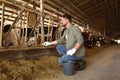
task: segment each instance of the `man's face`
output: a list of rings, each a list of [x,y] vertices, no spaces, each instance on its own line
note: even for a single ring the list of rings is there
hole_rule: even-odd
[[[66,26],[68,20],[66,18],[62,17],[60,20],[60,23],[64,26]]]

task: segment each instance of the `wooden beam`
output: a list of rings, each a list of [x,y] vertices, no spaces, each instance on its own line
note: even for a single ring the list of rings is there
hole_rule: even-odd
[[[25,39],[25,43],[27,43],[27,38],[28,28],[28,24],[29,12],[27,12],[27,23],[26,28]]]
[[[21,9],[22,8],[27,11],[32,12],[38,14],[40,14],[40,11],[33,10],[33,8],[27,6],[27,4],[23,5],[19,5],[14,3],[10,1],[4,0],[0,1],[3,2],[4,2],[4,3],[16,6],[16,7]],[[30,0],[30,1],[31,1],[32,0]]]
[[[14,16],[6,14],[4,14],[4,16],[12,18],[16,18]],[[1,13],[0,13],[1,16],[3,14]],[[8,19],[7,17],[6,19]],[[4,12],[5,12],[5,11],[4,10]]]
[[[87,22],[88,20],[86,20],[86,18],[83,18],[84,16],[81,16],[84,15],[90,19],[91,19],[87,14],[75,6],[73,3],[76,2],[76,0],[72,2],[66,0],[67,3],[69,3],[67,5],[61,8],[61,7],[57,6],[57,4],[53,4],[53,2],[50,1],[46,1],[52,4],[52,5],[56,5],[57,7],[58,7],[58,11],[64,11],[65,13],[68,13],[65,9],[65,8],[69,8],[70,11],[75,13],[74,14],[72,14],[73,17],[75,17],[75,15],[74,14],[76,14],[78,17],[77,17],[79,20],[78,21],[83,23]],[[68,5],[72,5],[72,7],[74,7],[76,10],[74,10],[70,8],[70,9]],[[78,11],[80,12],[80,14],[77,14],[77,12],[75,12],[77,10]],[[61,2],[59,1],[59,3]],[[82,15],[79,15],[82,14]],[[69,13],[70,14],[70,12]],[[74,15],[74,16],[73,15]],[[93,19],[92,20],[93,20]]]
[[[69,13],[68,11],[63,9],[62,11],[57,11],[59,10],[57,9],[52,10],[51,8],[54,8],[44,3],[44,10],[48,11],[57,15],[61,16],[61,14],[62,12],[67,13]],[[78,20],[78,18],[76,16],[70,13],[70,15],[74,16],[73,17],[74,22],[78,23],[85,22],[82,20]],[[57,6],[56,4],[49,0],[48,1],[49,3],[53,5]],[[41,3],[37,2],[36,3],[35,5],[38,7],[41,6],[39,4]],[[58,6],[59,9],[62,8]],[[27,0],[23,0],[25,1]],[[47,7],[48,6],[50,7]],[[62,13],[62,15],[63,15],[63,14]]]
[[[16,11],[4,9],[5,11],[6,12],[13,13],[17,15],[17,12]],[[1,7],[0,10],[2,10]]]
[[[61,10],[69,6],[71,3],[68,3],[68,4],[64,6],[61,8],[58,9]],[[78,0],[73,0],[73,3],[77,1]],[[57,1],[58,0],[56,0],[56,1]]]
[[[94,10],[94,7],[96,9],[99,5],[104,4],[102,3],[108,4],[109,1],[108,0],[104,0],[100,2],[87,8],[86,9],[85,11],[88,12]]]
[[[2,3],[2,16],[1,21],[0,34],[0,47],[2,47],[2,36],[3,30],[2,32],[4,25],[4,13],[5,5],[6,4]]]
[[[74,19],[78,21],[80,24],[81,22],[84,23],[84,20],[81,19],[81,20],[75,16],[75,15],[64,9],[63,9],[60,11],[59,12],[56,8],[53,12],[55,13],[53,14],[57,13],[62,12],[70,14],[73,18]],[[49,3],[57,7],[58,8],[62,8],[56,5],[56,4],[49,0],[48,3]],[[44,7],[49,6],[48,8],[49,10],[51,6],[47,4],[45,4],[46,6]],[[60,16],[61,16],[61,15],[60,14]],[[76,22],[76,21],[75,20],[75,22]]]
[[[90,17],[83,11],[74,5],[73,3],[66,0],[66,1],[70,4],[83,15],[82,17],[86,16],[87,17],[93,22],[93,19]],[[87,22],[89,21],[84,19],[85,22],[90,24],[90,22]],[[75,14],[79,16],[81,15],[77,14]]]
[[[61,11],[55,10],[51,10],[51,6],[47,7],[48,5],[44,3],[44,11],[47,11],[51,13],[52,15],[54,11],[54,15],[55,14],[59,16],[63,15],[62,12],[67,13],[70,13],[68,11],[66,12],[66,10]],[[73,18],[73,22],[80,24],[81,24],[82,21],[80,21],[76,18],[78,17],[76,17],[72,14],[74,17]],[[40,4],[39,6],[40,2],[39,2],[38,1],[33,4],[36,5],[38,7],[40,7]],[[28,2],[28,0],[24,0],[22,1]],[[50,3],[54,4],[54,3],[49,0]],[[59,9],[61,8],[60,6]],[[45,1],[44,0],[44,2],[45,2]]]
[[[115,12],[118,13],[116,11],[113,10],[118,9],[118,6],[115,6],[115,5],[117,5],[117,3],[112,3],[112,5],[111,5],[110,1],[109,2],[105,2],[103,1],[92,7],[88,8],[88,10],[86,9],[87,11],[86,12],[90,12],[91,17],[93,17],[93,18],[97,18],[97,17],[106,17],[107,16],[108,17],[109,14],[110,16],[114,17],[114,16],[116,16],[117,14],[113,14],[113,12]],[[114,8],[112,9],[112,6],[114,6]],[[99,8],[98,10],[97,8]],[[100,8],[102,8],[100,9]],[[98,13],[96,14],[96,13]],[[100,11],[101,10],[101,11]],[[94,15],[93,15],[94,14]]]
[[[43,4],[44,4],[43,0],[40,0],[40,9],[42,16],[40,16],[41,29],[41,43],[45,42],[44,41],[44,14],[43,16],[44,12]]]
[[[85,0],[84,2],[80,3],[78,3],[80,4],[75,7],[78,7],[90,1],[91,0]]]
[[[6,20],[13,22],[14,20],[9,19],[5,18],[3,19]],[[1,16],[0,19],[2,19]]]

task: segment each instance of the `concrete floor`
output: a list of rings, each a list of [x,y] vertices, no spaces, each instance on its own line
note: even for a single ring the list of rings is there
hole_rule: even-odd
[[[56,79],[51,79],[54,80],[120,80],[120,45],[115,45],[113,46],[104,46],[99,48],[95,48],[90,50],[87,50],[87,56],[86,60],[87,62],[87,66],[85,70],[81,71],[77,71],[75,75],[71,76],[61,75]]]

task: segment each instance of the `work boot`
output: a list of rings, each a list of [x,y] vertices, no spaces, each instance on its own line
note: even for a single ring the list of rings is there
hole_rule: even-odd
[[[85,69],[86,65],[86,61],[82,59],[81,59],[77,61],[76,66],[76,70],[80,71]]]

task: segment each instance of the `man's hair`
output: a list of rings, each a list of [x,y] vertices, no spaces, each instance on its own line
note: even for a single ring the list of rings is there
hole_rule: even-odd
[[[69,14],[65,14],[61,17],[68,19],[70,23],[72,22],[72,18]]]

